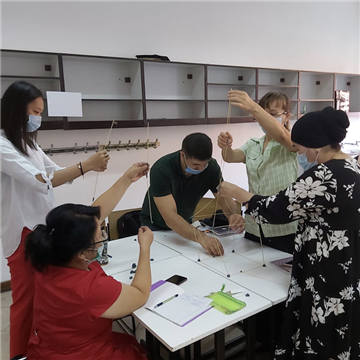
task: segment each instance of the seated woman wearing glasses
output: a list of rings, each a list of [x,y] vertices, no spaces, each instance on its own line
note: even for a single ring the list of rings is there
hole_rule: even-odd
[[[79,359],[96,360],[100,359],[109,360],[121,359],[128,360],[147,359],[136,339],[128,335],[112,332],[112,320],[129,314],[147,302],[151,287],[150,248],[153,238],[151,230],[146,227],[140,227],[138,235],[140,250],[137,270],[131,285],[125,285],[106,275],[96,260],[102,250],[104,238],[100,225],[115,207],[129,186],[147,173],[149,166],[145,163],[139,163],[134,165],[108,190],[97,199],[92,206],[69,204],[61,205],[50,211],[46,218],[46,225],[38,225],[26,240],[26,256],[36,270],[33,325],[28,348],[28,360],[42,359],[53,360],[68,360]]]

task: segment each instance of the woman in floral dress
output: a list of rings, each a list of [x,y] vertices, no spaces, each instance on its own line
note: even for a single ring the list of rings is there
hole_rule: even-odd
[[[286,189],[272,196],[253,195],[235,185],[223,182],[221,186],[220,196],[232,196],[242,203],[248,203],[248,213],[259,223],[281,224],[298,220],[292,272],[281,335],[275,351],[275,359],[326,359],[347,360],[360,358],[360,166],[357,161],[341,151],[339,144],[345,137],[349,121],[346,113],[329,107],[321,111],[305,114],[293,127],[291,138],[300,155],[305,154],[308,163],[312,163],[312,167],[308,170]],[[256,112],[256,104],[247,111]]]

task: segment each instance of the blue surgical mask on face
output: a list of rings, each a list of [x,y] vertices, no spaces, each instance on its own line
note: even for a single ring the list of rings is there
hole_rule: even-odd
[[[199,170],[193,169],[192,168],[188,166],[186,161],[184,160],[186,165],[187,165],[187,166],[185,170],[186,173],[194,175],[198,175],[199,174],[203,171],[208,167],[208,164],[206,164],[203,170]]]
[[[40,125],[41,127],[41,122],[42,118],[41,116],[33,115],[29,115],[29,119],[27,125],[27,131],[30,132],[34,132],[39,129]]]
[[[208,167],[208,164],[206,164],[203,170],[198,170],[190,168],[192,167],[187,166],[187,169],[186,167],[185,172],[191,174],[195,175],[199,174],[203,171]]]
[[[306,155],[307,149],[306,149],[304,153],[300,154],[297,154],[297,159],[299,163],[299,164],[303,169],[305,171],[309,170],[309,169],[318,164],[316,160],[314,162],[310,163],[309,163]],[[319,153],[316,158],[317,160]]]

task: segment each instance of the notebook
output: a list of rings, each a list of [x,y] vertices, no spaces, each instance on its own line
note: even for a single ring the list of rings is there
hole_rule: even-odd
[[[154,288],[154,284],[149,298],[145,306],[149,310],[180,326],[184,326],[198,317],[207,311],[211,309],[210,303],[211,305],[212,299],[205,298],[205,297],[187,293],[179,286],[171,283],[161,281],[160,285]]]

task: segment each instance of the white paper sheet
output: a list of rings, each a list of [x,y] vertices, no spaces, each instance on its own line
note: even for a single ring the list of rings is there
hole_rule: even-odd
[[[185,293],[184,293],[179,296],[175,298],[152,310],[159,315],[173,322],[178,325],[182,326],[188,322],[204,312],[208,308],[212,301],[212,299],[204,298],[206,297]]]
[[[82,108],[82,104],[81,93],[75,92],[63,92],[47,91],[46,94],[47,99],[48,115],[50,117],[60,116],[79,117],[83,116]]]
[[[185,292],[180,286],[167,282],[166,282],[160,286],[150,293],[149,299],[148,300],[144,306],[146,308],[151,310],[159,303],[168,299],[176,294],[180,295],[181,294]]]

